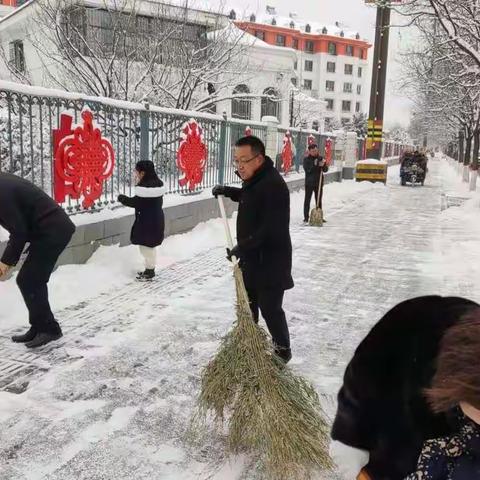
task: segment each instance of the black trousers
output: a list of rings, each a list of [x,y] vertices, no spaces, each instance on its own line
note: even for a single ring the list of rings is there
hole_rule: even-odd
[[[247,291],[254,320],[258,323],[260,311],[267,324],[267,327],[272,337],[273,343],[276,348],[284,350],[290,349],[290,339],[288,327],[285,314],[282,307],[284,295],[284,290],[275,288],[253,288],[247,287]]]
[[[55,319],[50,307],[48,296],[48,289],[47,285],[56,263],[60,255],[68,244],[73,233],[67,233],[63,234],[60,232],[59,237],[54,240],[45,240],[35,241],[30,244],[29,253],[17,277],[17,284],[22,294],[24,301],[29,313],[29,320],[31,327],[37,332],[44,333],[61,333],[61,328]]]
[[[305,188],[304,214],[304,219],[307,223],[310,217],[311,203],[312,195],[314,194],[315,207],[317,202],[319,191],[319,182],[314,185],[306,185]],[[322,176],[322,184],[321,188],[322,190],[320,194],[319,205],[318,205],[322,210],[322,206],[323,188],[324,178]]]

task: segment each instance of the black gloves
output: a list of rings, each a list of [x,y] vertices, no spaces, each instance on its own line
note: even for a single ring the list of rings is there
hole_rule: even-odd
[[[120,194],[117,198],[118,202],[123,204],[125,200],[127,197],[125,195]]]
[[[230,261],[232,261],[232,257],[234,257],[238,260],[240,260],[241,255],[240,253],[240,249],[238,245],[236,245],[231,249],[227,248],[227,259]]]
[[[212,195],[216,198],[219,196],[225,196],[226,190],[225,186],[220,185],[216,185],[212,190]]]

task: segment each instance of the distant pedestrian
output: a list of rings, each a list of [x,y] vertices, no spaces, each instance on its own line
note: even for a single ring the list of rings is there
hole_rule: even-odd
[[[135,171],[136,184],[134,197],[128,197],[124,195],[119,195],[118,201],[124,205],[135,209],[135,221],[132,228],[131,235],[131,243],[139,246],[141,255],[143,256],[145,264],[145,270],[138,273],[137,280],[150,280],[155,277],[156,261],[156,248],[163,243],[165,223],[163,208],[163,196],[165,192],[164,184],[157,174],[153,162],[149,161],[140,161],[136,164]]]
[[[304,211],[304,222],[308,224],[310,215],[311,203],[312,195],[315,195],[316,208],[322,209],[322,203],[324,180],[322,173],[328,172],[328,166],[326,162],[319,152],[318,145],[316,144],[312,144],[308,146],[308,153],[304,159],[303,165],[305,173],[305,188]]]
[[[469,315],[461,322],[448,330],[442,341],[437,361],[437,370],[427,396],[433,410],[438,413],[447,414],[457,412],[457,424],[453,432],[448,436],[427,441],[421,454],[416,472],[408,477],[407,480],[471,480],[480,479],[480,374],[479,370],[480,348],[480,308]]]
[[[65,212],[50,196],[28,181],[7,173],[0,173],[0,225],[10,233],[10,237],[0,262],[0,279],[5,277],[18,262],[28,242],[28,255],[17,276],[17,283],[29,313],[30,328],[25,334],[13,336],[12,341],[16,343],[25,343],[28,348],[39,347],[62,337],[62,331],[52,312],[49,302],[47,285],[59,257],[68,244],[75,230],[75,226]],[[5,309],[9,307],[3,304],[1,308]]]

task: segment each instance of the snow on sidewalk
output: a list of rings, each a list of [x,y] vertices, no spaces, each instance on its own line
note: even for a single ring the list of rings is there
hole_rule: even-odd
[[[227,480],[260,478],[246,468],[246,459],[239,458],[230,463],[224,460],[221,437],[209,431],[197,447],[187,442],[189,421],[198,389],[201,370],[218,347],[218,341],[234,321],[234,291],[228,263],[224,259],[222,223],[215,219],[184,235],[168,238],[160,250],[160,276],[152,285],[136,284],[130,280],[140,262],[135,248],[102,247],[87,265],[61,267],[52,278],[52,301],[60,314],[66,335],[59,347],[25,353],[22,346],[12,345],[7,338],[13,328],[23,327],[25,317],[13,279],[0,285],[0,297],[13,307],[0,311],[0,361],[30,354],[36,356],[18,363],[37,368],[23,378],[17,377],[6,391],[0,391],[0,463],[2,475],[11,480],[47,480],[200,479]],[[328,222],[324,228],[301,227],[303,194],[292,194],[292,231],[296,288],[286,294],[286,308],[291,328],[294,356],[291,368],[308,377],[322,394],[330,411],[345,366],[356,345],[376,320],[395,303],[409,297],[429,293],[458,293],[479,300],[476,288],[480,279],[478,210],[467,206],[440,211],[441,195],[451,175],[448,165],[434,164],[425,188],[399,187],[398,168],[390,169],[389,186],[350,182],[326,185],[324,208]],[[457,253],[457,242],[462,242],[461,255]]]

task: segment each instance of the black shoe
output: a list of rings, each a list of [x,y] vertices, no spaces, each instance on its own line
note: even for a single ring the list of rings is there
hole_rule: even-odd
[[[25,334],[12,336],[11,339],[14,343],[25,343],[29,342],[33,340],[37,334],[36,330],[35,330],[31,327]]]
[[[275,351],[276,356],[280,358],[284,364],[287,364],[292,358],[292,353],[290,348],[283,348],[277,347],[276,346]]]
[[[43,346],[53,341],[60,339],[63,335],[61,332],[55,333],[49,333],[41,332],[43,333],[38,333],[32,341],[28,342],[25,344],[27,348],[35,348]]]
[[[136,278],[137,280],[141,281],[145,281],[152,280],[155,276],[155,269],[147,269],[143,272],[138,274]]]

